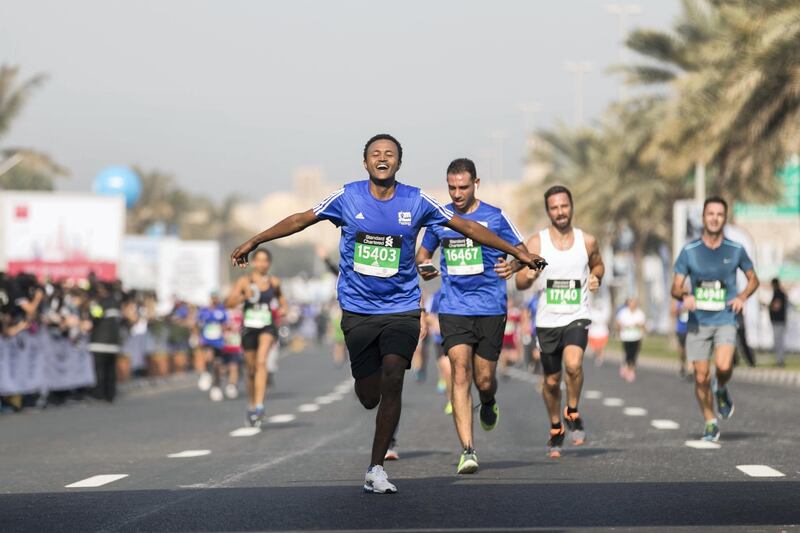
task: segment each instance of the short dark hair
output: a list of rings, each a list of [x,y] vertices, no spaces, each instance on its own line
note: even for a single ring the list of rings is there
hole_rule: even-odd
[[[726,216],[728,212],[728,205],[725,199],[720,196],[712,196],[705,199],[703,206],[703,211],[704,213],[707,206],[712,203],[716,203],[721,204],[724,208]]]
[[[266,248],[258,248],[254,251],[253,255],[253,259],[254,258],[260,253],[266,254],[268,260],[272,261],[272,256],[270,251]]]
[[[450,163],[447,168],[447,175],[461,173],[465,172],[469,173],[473,181],[477,179],[477,173],[475,165],[473,161],[467,158],[457,158]]]
[[[571,208],[573,205],[573,199],[570,190],[565,187],[561,185],[555,185],[546,190],[544,194],[545,209],[549,208],[547,203],[550,196],[558,194],[563,193],[568,196]]]
[[[402,163],[402,154],[403,152],[402,147],[398,140],[394,136],[385,133],[381,133],[373,136],[367,142],[364,147],[363,152],[363,158],[365,162],[367,158],[367,153],[370,145],[375,142],[381,140],[388,140],[392,142],[397,146],[398,156],[398,163]]]

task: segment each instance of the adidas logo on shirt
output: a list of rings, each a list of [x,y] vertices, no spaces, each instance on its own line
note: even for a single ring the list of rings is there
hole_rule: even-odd
[[[364,220],[365,218],[362,212],[359,212],[355,217],[355,218],[360,220]]]

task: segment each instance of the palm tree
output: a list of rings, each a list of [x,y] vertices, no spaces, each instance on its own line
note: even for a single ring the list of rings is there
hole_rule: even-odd
[[[800,35],[800,3],[783,0],[749,2],[742,0],[684,0],[684,11],[672,34],[640,30],[633,33],[627,41],[630,48],[656,61],[655,65],[640,65],[627,70],[629,80],[635,83],[667,83],[675,92],[666,102],[666,113],[644,155],[645,159],[656,163],[663,175],[686,175],[697,161],[708,164],[716,178],[715,189],[740,200],[763,200],[773,198],[779,190],[775,171],[800,147],[800,59],[795,52]]]
[[[0,162],[7,162],[0,174],[0,189],[50,190],[54,189],[54,178],[66,175],[67,171],[52,160],[47,155],[29,148],[13,147],[0,147]],[[40,74],[19,82],[19,68],[0,64],[0,138],[8,132],[15,118],[17,118],[33,92],[44,83],[46,77]]]

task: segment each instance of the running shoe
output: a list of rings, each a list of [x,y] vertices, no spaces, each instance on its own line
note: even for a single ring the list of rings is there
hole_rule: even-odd
[[[453,411],[452,401],[448,401],[445,406],[444,411],[445,414],[448,415],[452,415]]]
[[[490,404],[482,403],[479,412],[479,416],[481,427],[486,431],[491,431],[496,427],[499,421],[500,410],[495,400]]]
[[[566,433],[565,429],[562,426],[556,429],[551,427],[550,431],[550,437],[547,443],[547,451],[550,458],[561,458],[561,452]]]
[[[582,419],[578,412],[568,414],[568,409],[565,407],[563,415],[564,421],[571,434],[571,438],[574,445],[582,445],[585,441],[585,432]]]
[[[399,460],[400,456],[397,450],[397,444],[395,439],[392,439],[385,455],[384,460],[387,461],[392,461]]]
[[[255,409],[256,426],[259,427],[262,425],[265,415],[265,409],[263,405],[258,405]]]
[[[263,420],[265,411],[263,406],[259,406],[247,410],[246,415],[246,419],[248,424],[252,427],[261,427]]]
[[[703,441],[716,442],[720,439],[720,431],[718,425],[714,420],[706,422],[702,439]]]
[[[470,474],[475,473],[478,469],[478,460],[476,451],[472,448],[467,448],[461,453],[457,469],[457,474]]]
[[[393,494],[397,492],[396,486],[389,482],[387,474],[381,465],[374,465],[368,470],[365,477],[365,481],[363,487],[363,491],[366,493],[389,494]]]
[[[441,394],[445,393],[447,389],[447,384],[445,380],[441,378],[440,377],[437,381],[437,392]]]
[[[223,400],[224,398],[223,392],[221,388],[216,386],[210,389],[209,396],[211,400],[215,402],[219,402]]]
[[[227,399],[236,399],[238,396],[238,389],[236,385],[232,383],[229,383],[226,387],[224,392]]]
[[[213,380],[211,374],[208,372],[202,372],[199,378],[197,386],[201,391],[205,392],[209,391],[212,385]]]
[[[726,420],[730,418],[734,413],[734,403],[726,387],[721,389],[717,389],[715,393],[717,401],[717,411],[721,419]]]

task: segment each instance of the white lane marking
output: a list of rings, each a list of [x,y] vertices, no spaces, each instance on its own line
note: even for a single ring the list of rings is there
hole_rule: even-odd
[[[766,465],[737,465],[737,469],[751,477],[784,477],[785,475],[781,472]]]
[[[84,488],[99,487],[127,477],[128,477],[128,474],[107,474],[103,475],[96,475],[74,483],[66,485],[65,488]]]
[[[587,390],[583,395],[585,399],[598,399],[602,398],[602,392],[595,390]]]
[[[353,389],[353,385],[351,384],[342,384],[344,385],[339,385],[335,387],[334,391],[339,394],[345,394],[349,393]]]
[[[268,418],[266,422],[276,424],[287,423],[296,420],[296,416],[293,414],[278,414],[280,415],[275,415]]]
[[[679,429],[680,425],[676,422],[671,420],[665,419],[656,419],[651,421],[652,426],[657,429],[668,430],[672,430]]]
[[[342,399],[342,396],[334,394],[322,396],[315,398],[315,403],[322,405],[327,405]]]
[[[628,416],[636,417],[641,416],[647,416],[647,410],[643,408],[639,407],[627,407],[623,409],[623,413]]]
[[[261,429],[257,427],[242,427],[230,432],[229,435],[232,437],[248,437],[256,435],[260,433]]]
[[[690,441],[685,441],[685,445],[692,448],[699,449],[717,449],[722,448],[720,444],[716,442],[700,440],[688,440]]]
[[[171,458],[187,458],[198,457],[208,455],[211,453],[211,450],[185,450],[180,452],[170,454],[166,457]]]
[[[618,407],[624,405],[624,401],[620,398],[606,398],[602,401],[604,406],[614,407]]]
[[[315,404],[303,404],[298,407],[298,411],[302,413],[306,413],[319,411],[320,407],[319,405]]]

